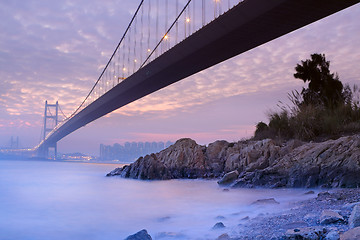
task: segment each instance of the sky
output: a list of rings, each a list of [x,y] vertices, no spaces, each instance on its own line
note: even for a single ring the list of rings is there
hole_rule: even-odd
[[[277,111],[279,101],[287,103],[287,93],[307,87],[302,81],[293,77],[295,64],[309,57],[313,53],[324,53],[331,63],[330,70],[338,73],[341,81],[345,84],[359,84],[360,76],[360,4],[358,4],[237,56],[158,91],[111,113],[83,127],[64,138],[58,144],[58,151],[64,153],[81,152],[98,156],[100,143],[106,144],[123,143],[127,141],[174,141],[187,136],[202,144],[207,144],[217,140],[237,141],[251,137],[254,133],[255,125],[260,121],[268,122],[267,115],[270,111]],[[97,79],[114,50],[140,1],[128,0],[108,0],[104,1],[84,0],[71,1],[67,0],[50,1],[44,0],[0,0],[0,147],[9,147],[11,137],[19,137],[21,147],[33,147],[40,142],[45,100],[52,104],[58,101],[65,115],[70,115],[86,96]]]

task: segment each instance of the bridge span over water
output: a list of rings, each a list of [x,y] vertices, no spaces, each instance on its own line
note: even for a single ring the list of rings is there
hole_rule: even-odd
[[[136,17],[146,10],[146,1],[142,1],[127,30],[98,80],[80,107],[68,118],[53,129],[34,150],[46,155],[49,147],[55,146],[58,141],[83,126],[119,108],[169,85],[228,59],[307,25],[360,2],[358,0],[246,0],[237,3],[224,12],[219,12],[220,6],[214,10],[214,19],[204,24],[204,0],[202,2],[202,25],[198,28],[193,27],[193,32],[189,33],[190,26],[185,26],[185,37],[180,41],[176,40],[173,46],[166,45],[167,38],[178,33],[178,24],[183,17],[185,22],[190,22],[190,17],[195,18],[195,11],[196,5],[189,0],[185,5],[176,10],[173,22],[168,25],[168,29],[162,36],[159,42],[152,47],[142,45],[144,41],[142,40],[133,47],[131,38],[131,27],[136,34]],[[160,47],[165,49],[162,54],[158,52]],[[130,67],[133,67],[133,73],[129,72]],[[146,54],[135,52],[143,50]],[[138,64],[139,59],[146,59]],[[193,6],[193,10],[187,9]],[[130,51],[134,56],[130,57]],[[150,37],[150,28],[148,32]]]

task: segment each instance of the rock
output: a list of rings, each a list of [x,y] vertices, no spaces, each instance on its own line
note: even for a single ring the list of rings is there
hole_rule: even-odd
[[[284,224],[283,227],[285,229],[290,229],[301,228],[308,227],[308,224],[306,222],[302,221],[297,221],[299,222],[292,222]]]
[[[217,222],[212,228],[213,230],[225,228],[225,225],[221,222]]]
[[[352,135],[322,142],[313,142],[305,143],[292,140],[281,144],[269,139],[258,141],[241,141],[234,143],[229,143],[225,141],[217,141],[208,145],[208,147],[199,145],[193,140],[188,138],[178,140],[175,144],[158,153],[141,157],[132,164],[111,171],[107,176],[113,176],[117,175],[128,178],[145,179],[203,178],[217,178],[226,173],[231,173],[218,182],[222,184],[229,183],[236,179],[230,186],[235,187],[252,187],[259,186],[276,188],[283,187],[303,187],[310,188],[322,186],[330,188],[353,188],[360,187],[360,138],[360,134]],[[326,200],[326,195],[319,194],[319,198]],[[240,174],[237,178],[236,171]]]
[[[339,232],[336,230],[331,230],[331,231],[327,233],[324,239],[325,240],[339,240],[340,238]]]
[[[352,203],[348,203],[346,204],[341,208],[346,209],[353,209],[355,205],[360,204],[360,202],[354,202]]]
[[[230,240],[231,239],[229,235],[226,233],[223,234],[216,238],[216,240]]]
[[[220,215],[216,217],[215,218],[215,219],[220,220],[224,220],[225,218],[225,217]]]
[[[269,198],[267,199],[261,199],[257,200],[251,204],[254,204],[252,205],[257,204],[261,205],[266,204],[281,204],[278,202],[273,198]]]
[[[320,217],[320,224],[324,225],[329,224],[341,222],[344,222],[344,218],[338,213],[332,210],[323,210]]]
[[[233,182],[238,178],[239,174],[240,173],[236,170],[234,171],[232,171],[225,174],[217,183],[220,185],[224,185],[229,184]]]
[[[340,235],[340,240],[359,240],[360,238],[360,227],[355,227],[357,228],[353,228],[347,231]]]
[[[313,226],[315,227],[310,227],[300,228],[290,229],[286,231],[285,236],[281,239],[292,240],[304,239],[309,240],[316,240],[325,238],[327,231],[328,230],[324,227],[318,226]]]
[[[151,236],[146,232],[148,231],[144,229],[132,235],[128,236],[125,240],[152,240]]]
[[[360,204],[356,204],[358,205],[355,205],[351,213],[350,217],[348,221],[349,221],[349,225],[351,229],[352,228],[359,227],[360,225]]]
[[[327,197],[331,195],[328,191],[324,191],[326,192],[322,192],[318,193],[317,197],[320,198],[322,198]]]
[[[211,172],[214,176],[215,177],[220,177],[224,170],[224,167],[225,161],[227,157],[226,155],[229,144],[227,141],[215,141],[214,143],[210,143],[206,149],[205,154],[205,166],[206,172]]]
[[[314,194],[314,191],[310,190],[312,191],[309,191],[303,194],[306,194],[304,195]]]

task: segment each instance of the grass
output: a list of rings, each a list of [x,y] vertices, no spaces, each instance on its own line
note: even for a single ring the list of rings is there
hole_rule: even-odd
[[[351,97],[348,101],[335,107],[329,108],[322,105],[304,105],[301,97],[303,96],[296,91],[288,95],[293,105],[291,106],[287,106],[279,105],[281,111],[277,112],[272,112],[268,114],[269,124],[263,122],[259,122],[256,127],[254,139],[257,140],[268,138],[284,140],[293,139],[298,139],[306,141],[314,141],[332,138],[336,138],[340,136],[352,134],[360,132],[360,105],[359,107],[360,92],[358,87],[354,86],[352,90]]]

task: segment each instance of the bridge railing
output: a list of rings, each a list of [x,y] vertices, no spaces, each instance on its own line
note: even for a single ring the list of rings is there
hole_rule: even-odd
[[[125,32],[99,77],[86,97],[77,109],[67,118],[56,126],[48,135],[49,136],[67,121],[100,97],[140,69],[212,21],[244,0],[145,0],[141,0]],[[37,148],[44,142],[42,141],[36,148]]]

